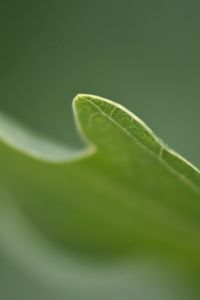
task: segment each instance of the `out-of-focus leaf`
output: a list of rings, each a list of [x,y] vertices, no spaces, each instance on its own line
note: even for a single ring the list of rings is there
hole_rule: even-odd
[[[166,262],[173,267],[174,272],[183,272],[188,278],[197,279],[200,272],[200,173],[195,167],[171,150],[139,119],[119,104],[96,96],[86,95],[78,95],[74,100],[73,105],[76,121],[81,135],[85,141],[85,148],[79,150],[67,149],[35,136],[4,116],[0,115],[0,202],[1,206],[0,221],[0,234],[2,247],[9,253],[47,282],[53,282],[75,299],[100,299],[104,297],[111,299],[131,299],[135,298],[151,299],[147,292],[137,293],[138,284],[136,266],[139,261]],[[173,299],[168,293],[167,299]],[[160,298],[164,299],[164,292]],[[139,283],[142,287],[142,278]]]

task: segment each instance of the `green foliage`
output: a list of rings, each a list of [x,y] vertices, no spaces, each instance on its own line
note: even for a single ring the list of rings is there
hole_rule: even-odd
[[[156,263],[165,262],[178,274],[183,273],[189,279],[197,279],[200,272],[200,237],[199,232],[200,218],[200,173],[195,167],[170,149],[138,118],[120,105],[108,100],[93,95],[78,95],[73,102],[76,123],[86,145],[81,149],[66,149],[42,138],[34,135],[1,114],[0,121],[0,195],[1,199],[0,230],[1,242],[5,250],[31,270],[40,273],[41,278],[52,281],[61,288],[67,287],[67,292],[76,299],[97,299],[105,296],[111,299],[129,299],[134,293],[138,280],[134,277],[136,266],[141,259]],[[147,294],[143,291],[142,299],[150,299]],[[162,293],[161,299],[165,299]]]

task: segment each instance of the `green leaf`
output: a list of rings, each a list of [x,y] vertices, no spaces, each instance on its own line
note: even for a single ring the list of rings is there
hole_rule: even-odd
[[[3,115],[0,115],[0,183],[1,210],[0,217],[0,239],[7,252],[37,272],[48,281],[51,277],[56,282],[76,294],[75,299],[91,298],[104,292],[114,299],[120,299],[124,293],[118,293],[124,288],[128,298],[134,291],[134,266],[136,262],[146,260],[157,263],[164,262],[191,278],[198,278],[200,271],[200,173],[196,168],[169,148],[138,118],[122,106],[109,100],[90,95],[78,95],[73,102],[76,123],[85,143],[83,149],[66,149],[42,138],[37,137]]]

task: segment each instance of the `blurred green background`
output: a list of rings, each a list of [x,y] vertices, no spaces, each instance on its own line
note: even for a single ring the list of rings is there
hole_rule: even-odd
[[[20,120],[28,126],[62,143],[73,145],[78,145],[79,141],[75,128],[71,108],[72,99],[78,92],[96,94],[120,102],[140,117],[168,144],[198,166],[200,166],[199,114],[200,108],[200,34],[199,1],[154,1],[85,0],[29,1],[1,0],[0,5],[0,110]],[[36,290],[34,286],[30,288],[26,276],[18,274],[15,268],[7,266],[3,257],[0,262],[2,272],[3,279],[15,283],[11,292],[5,284],[1,284],[1,292],[7,295],[7,299],[13,299],[17,288],[26,300],[26,290],[21,290],[19,282],[23,282],[25,276],[28,294],[33,289],[36,297]]]

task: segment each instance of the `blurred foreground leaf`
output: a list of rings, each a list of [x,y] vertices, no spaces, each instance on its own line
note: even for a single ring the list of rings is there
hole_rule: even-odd
[[[26,268],[39,276],[44,282],[53,284],[61,289],[72,299],[129,299],[178,299],[171,285],[171,295],[162,289],[162,284],[156,279],[161,291],[150,293],[150,286],[144,290],[143,279],[150,282],[154,276],[145,269],[153,271],[153,266],[162,262],[177,274],[185,274],[187,279],[197,280],[200,273],[200,173],[195,167],[171,150],[139,119],[123,107],[111,101],[93,95],[79,95],[74,99],[73,106],[77,125],[86,145],[83,149],[75,150],[56,145],[32,134],[4,116],[0,115],[0,237],[2,248],[13,258]],[[138,275],[137,269],[140,264],[144,266],[142,276]]]

